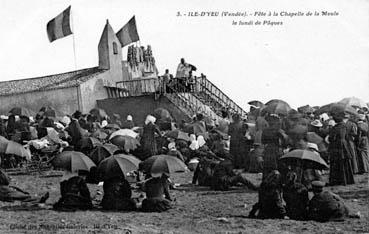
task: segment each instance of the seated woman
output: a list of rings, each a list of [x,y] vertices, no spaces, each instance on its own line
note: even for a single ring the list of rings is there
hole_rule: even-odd
[[[78,176],[74,176],[68,179],[61,182],[60,185],[61,197],[57,203],[53,206],[55,210],[71,211],[78,210],[86,210],[92,208],[92,203],[89,190],[85,181],[85,177],[89,174],[85,171],[79,171]]]
[[[24,191],[17,187],[9,185],[9,177],[0,170],[0,201],[8,202],[19,201],[28,202],[32,202],[45,203],[49,196],[48,192],[40,198],[31,197],[29,193]]]
[[[114,178],[104,181],[103,189],[104,191],[104,195],[102,200],[101,205],[105,210],[130,211],[136,210],[136,203],[131,199],[132,193],[131,188],[129,182],[125,179],[121,177],[114,177]]]
[[[153,177],[146,181],[144,185],[143,184],[143,189],[146,193],[146,199],[143,200],[142,205],[142,211],[147,212],[160,212],[165,211],[171,208],[171,203],[170,205],[171,198],[169,192],[169,183],[168,178],[165,174],[160,177],[155,178]]]
[[[287,175],[287,180],[284,187],[283,188],[283,198],[286,203],[286,206],[287,216],[292,219],[297,220],[306,220],[307,216],[307,208],[309,200],[308,193],[308,189],[302,184],[298,182],[297,181],[297,177],[296,173],[291,171]]]
[[[332,221],[342,221],[348,217],[357,217],[354,215],[350,215],[348,207],[344,203],[341,197],[329,191],[323,191],[324,182],[318,181],[312,181],[312,187],[314,195],[312,199],[309,201],[308,208],[308,218],[312,220],[321,222]]]
[[[205,158],[200,158],[199,162],[195,170],[192,181],[192,184],[197,184],[201,186],[211,186],[215,167],[219,162],[220,161],[212,158],[203,157]]]
[[[277,170],[273,170],[267,175],[265,177],[259,188],[259,201],[255,204],[250,212],[249,217],[252,218],[271,219],[286,218],[286,211],[283,205],[282,195],[282,191],[281,174]]]
[[[214,171],[212,178],[211,186],[210,187],[214,190],[220,190],[224,191],[229,190],[230,187],[233,186],[237,185],[239,183],[246,185],[249,189],[256,190],[257,190],[257,186],[255,185],[244,176],[240,174],[236,175],[233,171],[233,164],[231,160],[227,159],[225,159],[215,166]]]

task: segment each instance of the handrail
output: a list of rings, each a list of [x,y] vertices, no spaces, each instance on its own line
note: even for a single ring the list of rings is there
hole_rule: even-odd
[[[119,88],[126,89],[128,92],[130,96],[139,96],[144,95],[148,93],[154,93],[158,91],[159,91],[159,89],[160,83],[157,78],[148,78],[146,79],[140,79],[134,80],[136,79],[131,80],[123,81],[116,82],[116,87]]]
[[[129,96],[139,96],[151,93],[156,93],[163,94],[167,93],[167,89],[174,93],[176,93],[183,99],[189,102],[191,107],[191,105],[196,104],[196,109],[200,106],[208,106],[213,109],[211,114],[219,112],[215,106],[226,107],[230,112],[238,113],[242,116],[246,116],[247,112],[245,111],[214,84],[205,77],[207,76],[203,76],[199,77],[194,77],[186,81],[174,77],[169,84],[164,81],[163,77],[154,78],[136,79],[116,82],[116,87],[126,89]],[[205,99],[204,102],[200,104],[199,99]],[[188,82],[185,86],[182,82]],[[187,97],[183,94],[187,93]],[[192,111],[196,113],[198,111]]]
[[[247,112],[245,111],[222,91],[214,84],[210,81],[204,76],[200,77],[195,78],[201,82],[195,82],[200,84],[201,90],[210,96],[215,96],[217,100],[219,103],[232,109],[236,112],[240,113],[242,116],[246,116]]]
[[[190,117],[198,113],[201,113],[212,118],[213,119],[218,119],[219,117],[209,106],[208,108],[210,109],[203,108],[208,105],[203,103],[191,93],[187,92],[178,92],[178,90],[172,86],[168,86],[169,92],[165,92],[166,97],[167,97],[178,104],[183,108],[186,108],[186,110],[191,113],[187,113],[191,116]],[[177,100],[172,100],[175,99]],[[180,102],[182,103],[177,103]]]

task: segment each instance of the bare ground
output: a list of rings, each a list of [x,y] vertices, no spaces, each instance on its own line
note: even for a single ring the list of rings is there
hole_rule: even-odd
[[[340,186],[328,188],[343,197],[346,203],[354,213],[361,212],[362,219],[349,219],[344,222],[321,223],[310,221],[305,222],[290,220],[260,220],[246,218],[252,206],[257,200],[257,193],[243,188],[237,188],[231,191],[223,192],[212,191],[204,187],[195,187],[190,185],[192,172],[173,175],[173,180],[177,183],[183,184],[176,190],[172,190],[171,193],[175,199],[174,208],[164,213],[120,212],[105,212],[97,210],[70,212],[57,212],[50,209],[51,205],[59,199],[59,184],[61,177],[43,177],[39,174],[35,175],[12,176],[12,185],[16,185],[36,196],[40,195],[47,191],[51,194],[46,207],[30,207],[24,210],[24,206],[19,202],[10,203],[0,202],[0,233],[356,233],[369,233],[369,192],[368,175],[355,176],[358,184],[344,187]],[[95,185],[88,185],[96,205],[102,197],[102,188]],[[261,176],[256,174],[247,174],[256,182],[260,182]]]

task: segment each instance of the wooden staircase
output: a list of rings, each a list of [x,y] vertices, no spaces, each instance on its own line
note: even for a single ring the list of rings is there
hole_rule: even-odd
[[[163,80],[160,76],[159,79],[154,78],[146,79],[140,79],[118,82],[117,82],[116,87],[106,87],[110,98],[120,98],[136,96],[151,95],[154,93],[155,99],[163,95],[180,109],[185,114],[190,118],[198,113],[201,113],[209,117],[214,120],[219,120],[221,117],[221,110],[226,110],[231,114],[237,113],[242,117],[246,117],[247,112],[245,111],[204,76],[200,77],[195,77],[192,79],[190,84],[186,83],[178,79],[172,79],[169,84],[164,84]]]

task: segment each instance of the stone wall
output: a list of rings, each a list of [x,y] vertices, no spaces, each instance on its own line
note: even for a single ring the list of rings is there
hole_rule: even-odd
[[[176,121],[178,124],[182,119],[189,122],[189,117],[186,115],[164,96],[155,101],[153,94],[149,96],[132,97],[118,98],[113,98],[109,99],[99,100],[97,102],[98,107],[104,109],[110,116],[114,113],[120,114],[123,120],[128,115],[132,115],[135,123],[138,125],[143,125],[145,119],[148,114],[152,114],[156,108],[164,108],[168,110]]]
[[[0,96],[0,114],[8,114],[9,110],[15,107],[24,107],[29,109],[37,113],[41,107],[46,106],[51,106],[59,112],[66,114],[72,114],[75,110],[79,109],[78,100],[78,96],[77,87],[69,87],[71,88],[58,89],[54,90],[31,92],[6,96]]]

